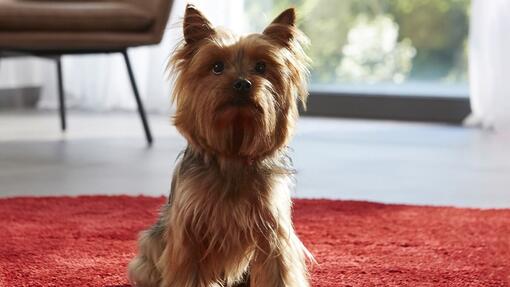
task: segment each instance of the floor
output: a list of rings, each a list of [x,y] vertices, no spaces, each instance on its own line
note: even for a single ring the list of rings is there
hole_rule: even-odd
[[[510,137],[487,131],[444,125],[381,121],[304,118],[299,121],[296,137],[292,144],[294,162],[298,171],[297,197],[367,200],[380,202],[491,208],[509,208],[510,202]],[[169,189],[170,177],[176,156],[186,143],[169,123],[169,116],[153,115],[150,119],[156,141],[152,148],[146,147],[137,114],[126,113],[98,114],[70,112],[68,133],[60,133],[57,115],[53,112],[0,112],[0,197],[19,196],[68,195],[96,194],[166,195]]]

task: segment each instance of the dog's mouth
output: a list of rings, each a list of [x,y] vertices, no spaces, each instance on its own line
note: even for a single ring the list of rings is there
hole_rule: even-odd
[[[250,127],[253,125],[257,118],[261,117],[264,113],[262,106],[253,100],[249,98],[237,97],[239,98],[233,98],[229,100],[222,103],[215,109],[214,120],[216,127],[223,129],[227,127],[245,128]]]
[[[219,106],[217,110],[220,112],[225,110],[234,108],[235,109],[251,110],[259,113],[263,113],[263,110],[261,106],[257,103],[251,99],[247,97],[236,97],[231,100],[226,102]]]
[[[235,106],[240,107],[247,106],[251,104],[254,105],[253,101],[246,97],[237,97],[228,103],[232,106]]]

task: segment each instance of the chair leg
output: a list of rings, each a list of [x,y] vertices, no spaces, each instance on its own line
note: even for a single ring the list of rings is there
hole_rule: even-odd
[[[139,94],[131,64],[129,58],[127,51],[128,50],[123,50],[122,52],[126,65],[130,80],[133,91],[137,105],[138,110],[142,123],[145,132],[146,138],[148,145],[151,145],[153,141],[151,132],[147,119],[144,107]]]
[[[59,107],[61,126],[62,131],[66,131],[66,109],[64,92],[63,85],[63,78],[62,65],[61,56],[57,56],[55,60],[56,60],[57,68],[58,93]]]

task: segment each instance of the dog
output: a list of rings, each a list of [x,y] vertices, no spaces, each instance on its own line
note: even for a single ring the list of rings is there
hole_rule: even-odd
[[[163,206],[159,219],[151,228],[141,233],[139,240],[138,253],[128,266],[128,276],[133,286],[142,287],[247,287],[310,287],[307,265],[312,256],[295,234],[291,218],[291,194],[294,170],[287,149],[298,114],[299,101],[306,106],[309,59],[304,51],[309,39],[295,26],[296,16],[294,9],[285,10],[261,33],[240,37],[213,26],[193,5],[187,5],[183,22],[184,41],[174,52],[169,62],[169,69],[175,77],[173,99],[176,109],[173,123],[188,143],[175,168],[168,203]]]

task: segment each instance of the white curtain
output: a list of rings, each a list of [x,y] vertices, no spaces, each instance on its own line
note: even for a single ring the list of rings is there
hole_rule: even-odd
[[[244,1],[236,0],[198,0],[192,1],[176,0],[167,26],[167,30],[161,43],[157,46],[133,48],[128,50],[141,96],[148,111],[168,113],[170,108],[170,94],[171,84],[166,79],[165,68],[168,57],[182,36],[182,29],[181,24],[186,4],[193,3],[216,25],[229,27],[239,32],[244,32],[246,27],[242,17]],[[64,87],[68,107],[89,110],[107,111],[112,110],[134,110],[136,107],[125,65],[122,56],[117,54],[66,56],[63,59]],[[34,58],[12,59],[2,60],[0,68],[0,88],[11,88],[29,86],[40,86],[42,95],[38,107],[45,109],[54,109],[57,105],[57,94],[56,67],[52,61]]]
[[[469,67],[471,102],[473,112],[467,121],[467,125],[474,125],[501,131],[510,131],[510,78],[508,72],[510,68],[510,0],[472,0],[469,48]]]

